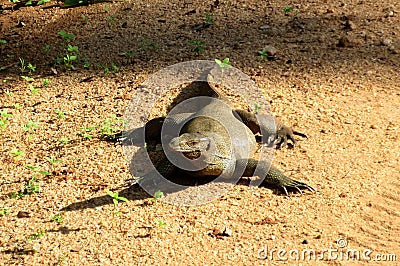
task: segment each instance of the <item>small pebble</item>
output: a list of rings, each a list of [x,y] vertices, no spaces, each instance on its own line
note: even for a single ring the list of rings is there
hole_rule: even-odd
[[[345,23],[345,28],[347,29],[354,30],[358,28],[356,24],[352,21],[351,20],[347,20]]]
[[[392,44],[392,40],[388,38],[386,38],[382,40],[381,43],[382,45],[387,46],[391,46]]]
[[[340,38],[337,45],[339,47],[354,47],[360,45],[360,41],[354,38],[348,36],[344,36]]]
[[[270,26],[268,25],[263,25],[258,28],[261,30],[265,30],[270,28]]]
[[[231,229],[226,227],[225,228],[223,232],[222,236],[225,236],[230,237],[233,233]]]
[[[268,45],[263,48],[263,49],[267,54],[267,55],[271,57],[275,57],[278,53],[279,52],[278,49],[277,50],[274,46],[270,45]]]
[[[26,211],[19,211],[17,215],[18,218],[27,218],[31,217],[30,213]]]

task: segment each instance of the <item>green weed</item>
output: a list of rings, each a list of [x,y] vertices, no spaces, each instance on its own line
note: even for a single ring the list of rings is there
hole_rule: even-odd
[[[65,113],[57,109],[53,111],[57,114],[57,118],[55,119],[64,119],[65,117]]]
[[[30,195],[43,192],[40,186],[40,181],[37,181],[37,179],[34,175],[26,184],[25,182],[24,189],[22,190],[17,191],[19,192],[14,192],[10,194],[11,199],[12,198],[16,198],[17,199],[27,195]]]
[[[47,176],[52,175],[49,172],[42,170],[42,166],[37,166],[25,165],[25,169],[26,168],[36,173],[37,173]]]
[[[159,190],[155,192],[153,197],[152,200],[154,202],[156,202],[163,197],[164,197],[164,193],[161,191]]]
[[[214,14],[207,13],[206,12],[204,21],[209,24],[213,24],[215,23],[213,19],[214,15],[215,16]]]
[[[201,41],[197,39],[195,39],[188,43],[193,46],[195,47],[191,50],[196,53],[201,54],[205,52],[205,48],[203,47],[207,44],[206,43],[205,41]]]
[[[19,160],[22,156],[23,154],[24,156],[24,152],[17,149],[18,148],[13,148],[10,152],[15,156],[14,158],[15,160]]]
[[[2,110],[0,113],[0,127],[1,129],[5,129],[6,127],[6,123],[8,123],[7,117],[11,117],[12,115],[7,112],[7,110]]]
[[[65,145],[69,144],[69,139],[65,137],[63,137],[58,141]]]
[[[41,228],[37,230],[36,233],[32,234],[28,237],[28,240],[32,240],[37,239],[44,236],[46,232],[45,231],[45,230]]]
[[[64,30],[62,30],[58,32],[58,36],[59,34],[68,44],[74,37],[75,39],[75,35],[71,33],[68,33]]]
[[[38,122],[35,122],[31,120],[29,121],[24,125],[22,125],[23,129],[29,133],[34,133],[35,129],[39,128],[39,126]]]
[[[111,197],[112,197],[114,206],[115,207],[117,206],[119,201],[122,201],[127,202],[128,200],[127,198],[119,196],[119,193],[117,192],[113,192],[109,190],[106,190],[107,194]]]
[[[224,72],[224,69],[232,68],[232,67],[229,63],[229,58],[226,58],[222,60],[222,61],[218,59],[215,59],[215,61],[220,67],[222,72]]]
[[[34,80],[35,79],[27,76],[21,76],[21,79],[22,77],[25,81],[29,82],[33,82]]]
[[[0,216],[2,216],[10,214],[10,212],[8,208],[3,208],[1,209],[0,210]]]
[[[58,213],[56,214],[51,216],[50,219],[51,222],[62,223],[64,219],[64,216],[63,218],[62,213]]]
[[[31,84],[28,85],[28,86],[32,94],[36,94],[35,95],[39,93],[39,90],[36,88]]]

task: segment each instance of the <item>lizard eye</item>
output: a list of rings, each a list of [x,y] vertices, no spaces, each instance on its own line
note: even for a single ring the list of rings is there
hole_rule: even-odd
[[[197,146],[199,143],[199,141],[197,140],[192,140],[188,142],[188,145],[194,147],[192,146]]]

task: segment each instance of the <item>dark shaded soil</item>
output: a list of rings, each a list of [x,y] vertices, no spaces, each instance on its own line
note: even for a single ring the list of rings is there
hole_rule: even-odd
[[[186,264],[205,265],[235,264],[242,265],[280,263],[276,253],[266,261],[257,259],[265,249],[305,250],[311,249],[320,254],[327,249],[372,251],[371,260],[393,259],[390,254],[400,255],[399,152],[400,90],[400,2],[392,0],[377,1],[308,1],[304,3],[277,1],[152,1],[105,2],[71,8],[62,8],[55,2],[12,10],[13,3],[1,0],[0,19],[0,42],[0,107],[5,125],[0,131],[0,195],[0,265],[70,264],[75,265],[137,264],[142,265]],[[309,139],[299,140],[299,148],[278,151],[274,161],[286,174],[316,187],[319,192],[287,197],[266,188],[251,188],[241,183],[216,202],[197,207],[180,207],[154,201],[140,188],[128,190],[123,181],[131,177],[121,145],[100,139],[105,121],[115,115],[113,126],[121,128],[123,115],[137,86],[158,70],[176,63],[198,59],[211,60],[229,58],[232,65],[250,76],[264,93],[274,113],[285,123],[307,134]],[[19,192],[34,175],[39,180],[42,192],[17,198],[8,197],[13,192]],[[114,207],[106,189],[117,192],[130,200]],[[279,52],[268,59],[262,59],[257,52],[267,45],[273,46]],[[326,257],[310,264],[343,265],[346,260],[330,260]],[[204,53],[198,54],[190,43],[197,40],[205,42]],[[201,27],[207,13],[214,14],[212,26]],[[56,33],[62,30],[75,36],[68,42]],[[49,218],[63,210],[63,221],[58,223]],[[41,167],[48,175],[29,169],[26,165]],[[66,55],[79,57],[66,65]],[[78,47],[78,52],[68,51],[68,44]],[[298,264],[286,254],[287,264]],[[293,6],[294,10],[284,13],[283,8]],[[38,127],[28,127],[30,121],[37,122]],[[26,69],[22,72],[20,58],[25,62]],[[28,63],[36,66],[35,71],[29,70]],[[63,111],[65,118],[57,114],[55,110]],[[20,76],[35,78],[29,82]],[[50,162],[53,157],[61,162]]]

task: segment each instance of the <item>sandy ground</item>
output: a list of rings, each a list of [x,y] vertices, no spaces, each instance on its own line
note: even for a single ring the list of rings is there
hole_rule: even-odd
[[[0,265],[223,265],[255,265],[302,264],[335,265],[380,264],[393,265],[400,260],[399,164],[400,150],[399,130],[400,112],[400,4],[396,0],[374,1],[309,1],[305,3],[278,1],[151,1],[104,2],[82,7],[61,8],[53,1],[42,6],[22,7],[12,11],[12,3],[1,0],[0,43],[0,109],[5,126],[0,131],[0,194]],[[106,119],[112,119],[113,126],[121,128],[124,113],[136,88],[153,73],[172,64],[196,59],[211,60],[230,57],[230,63],[253,79],[264,94],[273,111],[283,122],[308,135],[309,139],[299,139],[298,148],[278,150],[273,162],[288,175],[318,188],[316,193],[286,196],[267,188],[251,188],[241,183],[215,202],[197,207],[182,207],[155,201],[140,188],[128,189],[123,182],[131,177],[121,145],[99,138]],[[262,59],[257,52],[267,45],[275,47],[279,52],[270,60]],[[115,206],[106,190],[117,192],[128,200]],[[204,53],[197,54],[190,42],[204,41]],[[205,14],[210,14],[214,24],[200,29],[195,26],[205,22]],[[76,35],[68,42],[56,33],[62,30]],[[319,258],[301,259],[302,252],[314,251]],[[24,193],[24,188],[38,189],[34,182],[40,182],[41,193]],[[67,54],[79,58],[65,64]],[[78,52],[68,51],[68,44],[78,47]],[[34,175],[38,180],[25,185]],[[21,197],[9,197],[20,190]],[[37,68],[29,70],[29,62]],[[20,76],[34,78],[30,82]]]

